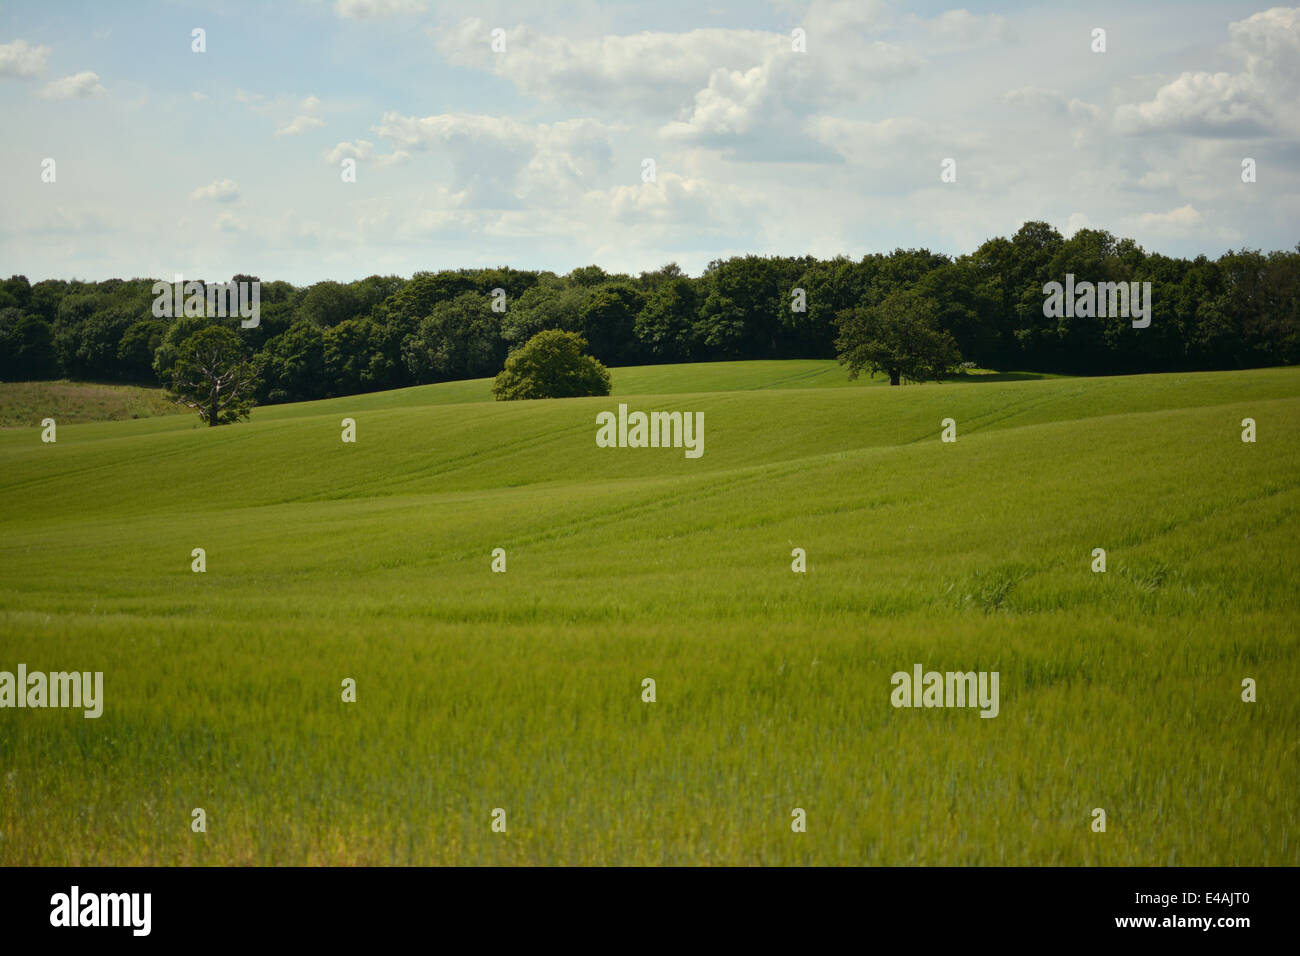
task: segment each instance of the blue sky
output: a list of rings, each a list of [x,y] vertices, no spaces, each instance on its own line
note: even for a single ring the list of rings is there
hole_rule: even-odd
[[[565,271],[588,263],[634,273],[673,261],[697,275],[711,259],[746,253],[849,256],[918,245],[958,255],[1031,219],[1047,219],[1063,232],[1099,226],[1171,255],[1217,254],[1229,248],[1295,248],[1300,229],[1300,9],[1242,3],[970,4],[852,2],[748,3],[435,3],[418,0],[283,0],[277,3],[46,3],[0,3],[0,207],[0,272],[31,278],[227,277],[240,272],[300,283],[429,269],[502,265]],[[1240,181],[1245,157],[1257,162],[1257,183]],[[956,182],[939,180],[945,158],[956,160]],[[190,50],[195,27],[206,31],[206,53]],[[1091,51],[1095,27],[1106,29],[1106,52]],[[356,183],[340,179],[346,159],[356,160]],[[44,159],[55,160],[55,182],[41,182]],[[806,32],[806,53],[791,49],[796,27]],[[504,31],[505,50],[491,49],[495,29]],[[654,181],[643,180],[645,159],[655,160]]]

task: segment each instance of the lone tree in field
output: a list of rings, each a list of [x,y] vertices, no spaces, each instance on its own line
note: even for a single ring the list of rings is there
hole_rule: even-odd
[[[244,356],[239,339],[231,329],[223,326],[209,326],[188,337],[179,347],[170,388],[176,401],[197,411],[201,419],[211,427],[235,422],[248,416],[256,380],[254,371]]]
[[[507,358],[503,371],[497,375],[493,385],[493,392],[496,400],[511,400],[609,395],[611,388],[611,378],[608,370],[600,361],[585,353],[586,340],[578,333],[556,330],[548,330],[537,333]]]
[[[908,290],[895,290],[876,306],[860,306],[842,311],[835,317],[839,333],[835,343],[840,363],[849,366],[851,381],[864,370],[874,377],[877,372],[888,373],[891,387],[904,382],[937,381],[962,361],[953,336],[936,325],[938,309],[935,301]]]

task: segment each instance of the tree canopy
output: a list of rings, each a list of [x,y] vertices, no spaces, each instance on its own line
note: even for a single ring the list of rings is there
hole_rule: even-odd
[[[1101,229],[1081,229],[1067,239],[1046,222],[1027,222],[1012,236],[991,238],[968,254],[954,257],[926,249],[901,249],[859,257],[745,256],[711,262],[700,276],[688,276],[674,263],[632,276],[585,264],[564,275],[505,267],[418,272],[410,278],[374,275],[351,282],[323,281],[301,288],[279,280],[262,282],[260,324],[249,330],[227,321],[258,374],[254,397],[260,403],[296,401],[490,375],[499,370],[507,354],[547,329],[574,332],[586,339],[589,353],[605,365],[771,358],[831,358],[844,331],[837,317],[847,310],[875,310],[900,289],[933,302],[932,326],[949,334],[963,358],[985,368],[1087,374],[1242,368],[1300,362],[1300,247],[1289,251],[1230,250],[1216,258],[1169,258]],[[222,321],[191,316],[156,318],[151,312],[153,279],[137,278],[86,282],[53,279],[32,283],[20,275],[0,281],[0,380],[68,378],[170,384],[178,346],[199,329]],[[1152,282],[1152,323],[1136,330],[1125,320],[1043,315],[1044,283],[1063,281],[1068,272],[1077,282]]]
[[[949,332],[937,327],[938,307],[935,301],[912,290],[898,289],[891,293],[878,305],[843,310],[836,318],[840,333],[836,341],[840,362],[848,367],[851,380],[864,371],[872,375],[883,372],[889,376],[891,387],[904,382],[935,381],[952,372],[961,359],[955,340]]]
[[[243,354],[241,342],[235,333],[227,327],[214,325],[202,329],[185,339],[178,349],[170,389],[178,402],[197,411],[201,420],[210,426],[232,423],[248,417],[255,378],[250,364]]]
[[[494,380],[493,393],[497,400],[513,400],[608,395],[611,389],[611,375],[603,364],[585,352],[587,342],[578,333],[556,330],[539,332],[506,360],[505,367]]]

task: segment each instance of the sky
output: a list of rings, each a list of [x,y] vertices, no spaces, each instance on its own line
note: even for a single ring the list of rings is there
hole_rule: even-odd
[[[588,263],[631,275],[673,262],[696,276],[714,259],[747,254],[847,256],[922,247],[958,256],[1031,220],[1046,220],[1068,236],[1081,227],[1103,228],[1170,256],[1218,255],[1229,248],[1294,249],[1300,238],[1300,9],[1238,2],[909,4],[865,0],[793,2],[428,2],[424,0],[280,0],[276,2],[0,2],[0,274],[30,278],[229,277],[239,272],[299,284],[448,268],[501,266],[565,272]],[[1254,159],[1255,182],[1242,182],[1245,159]]]

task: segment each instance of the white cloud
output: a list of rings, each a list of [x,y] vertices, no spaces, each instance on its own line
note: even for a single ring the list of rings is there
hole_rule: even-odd
[[[1030,86],[1010,90],[1002,95],[1003,101],[1016,108],[1034,112],[1057,114],[1069,114],[1080,119],[1092,120],[1100,117],[1102,113],[1101,108],[1077,98],[1068,99],[1059,91]]]
[[[1103,111],[1100,107],[1077,98],[1072,98],[1067,105],[1067,110],[1071,116],[1080,119],[1092,121],[1101,118]]]
[[[390,232],[400,241],[435,238],[448,238],[467,239],[483,232],[490,221],[484,213],[463,208],[466,195],[441,188],[437,188],[401,209],[391,225],[385,225],[383,231]]]
[[[65,77],[47,84],[42,91],[42,95],[48,98],[57,99],[83,98],[101,95],[106,92],[97,74],[88,71]]]
[[[1003,94],[1003,101],[1014,107],[1037,111],[1060,113],[1064,111],[1066,106],[1066,98],[1058,91],[1031,86],[1011,90]]]
[[[809,122],[807,129],[812,135],[850,160],[863,161],[884,154],[896,154],[904,150],[910,153],[935,145],[938,141],[932,129],[917,119],[905,117],[888,118],[875,122],[827,117],[819,117]]]
[[[347,19],[368,19],[402,15],[418,14],[424,12],[425,4],[420,0],[336,0],[334,7],[336,13],[339,17]]]
[[[437,34],[437,47],[453,63],[489,70],[512,83],[520,92],[549,103],[562,103],[622,116],[631,111],[661,116],[660,133],[675,142],[722,148],[734,159],[826,162],[834,157],[791,132],[800,130],[805,118],[822,112],[850,109],[881,93],[891,83],[920,71],[928,55],[1001,41],[1009,32],[1003,18],[956,10],[930,20],[912,17],[896,21],[888,4],[874,0],[814,0],[797,23],[806,32],[807,53],[793,51],[790,32],[723,28],[698,28],[686,31],[591,35],[539,31],[522,25],[506,30],[504,52],[491,51],[491,24],[480,18],[467,18]],[[880,38],[891,31],[898,34],[898,43]]]
[[[50,51],[50,47],[29,45],[26,41],[19,39],[7,44],[0,44],[0,76],[24,78],[34,77],[43,71]]]
[[[237,183],[229,179],[222,179],[196,189],[190,194],[190,199],[195,201],[206,200],[224,203],[234,202],[239,198],[240,192]]]
[[[490,25],[479,18],[470,18],[438,34],[437,47],[453,63],[489,69],[513,83],[519,91],[548,102],[561,101],[589,107],[615,109],[631,108],[651,112],[676,111],[707,83],[714,70],[747,69],[756,65],[778,48],[789,49],[788,37],[763,31],[704,28],[678,33],[655,32],[587,37],[542,33],[522,25],[505,31],[506,53],[494,54],[490,46]]]
[[[858,192],[881,187],[890,193],[898,191],[900,176],[915,182],[915,171],[919,167],[926,169],[926,181],[939,180],[941,159],[957,158],[959,170],[963,170],[988,147],[984,133],[929,123],[913,117],[890,117],[876,122],[821,116],[808,120],[804,128],[809,136],[835,152],[853,169],[870,169],[874,171],[869,181],[851,187]],[[967,181],[964,173],[958,181]]]
[[[915,24],[919,33],[924,37],[926,50],[930,53],[951,52],[1002,42],[1010,37],[1011,31],[1005,18],[999,15],[976,15],[965,9],[950,10],[931,20],[916,20]]]
[[[490,70],[513,83],[519,91],[549,102],[566,102],[597,109],[624,110],[631,108],[653,113],[694,111],[687,123],[704,132],[715,126],[718,113],[730,114],[726,127],[749,126],[754,108],[772,94],[756,95],[752,87],[792,87],[781,98],[791,103],[840,103],[862,99],[880,84],[919,69],[928,53],[949,52],[1004,39],[1008,32],[1004,18],[954,10],[929,20],[914,17],[895,23],[889,5],[879,0],[812,0],[798,24],[806,33],[808,53],[793,52],[790,32],[706,27],[679,32],[584,35],[567,32],[544,33],[523,25],[505,30],[506,51],[494,54],[490,46],[492,24],[474,16],[437,32],[436,45],[451,62]],[[892,30],[900,34],[900,43],[882,41],[881,32]]]
[[[588,198],[602,204],[614,221],[631,225],[651,224],[696,230],[703,229],[734,228],[748,207],[740,190],[718,183],[680,176],[672,172],[658,173],[655,182],[618,186],[608,191],[591,194]]]
[[[1092,228],[1092,224],[1089,218],[1086,214],[1079,212],[1074,212],[1068,218],[1064,231],[1067,238],[1072,236],[1080,230],[1087,228]]]
[[[611,168],[612,152],[608,130],[595,120],[581,119],[534,125],[511,118],[469,114],[444,114],[420,118],[387,112],[374,130],[401,151],[436,152],[450,160],[453,171],[452,190],[467,193],[474,205],[511,208],[527,193],[537,202],[548,206],[558,201],[562,191],[589,187],[593,180]]]
[[[1171,131],[1203,136],[1244,136],[1285,129],[1300,131],[1300,8],[1273,8],[1229,25],[1232,51],[1245,62],[1244,72],[1182,72],[1178,78],[1160,87],[1151,101],[1120,106],[1115,115],[1118,130],[1131,134]]]
[[[1245,60],[1245,69],[1248,74],[1269,81],[1276,81],[1282,86],[1293,89],[1300,80],[1300,8],[1288,8],[1276,7],[1253,15],[1245,20],[1231,23],[1229,29],[1233,47]]]
[[[325,125],[324,121],[316,117],[305,115],[299,115],[278,128],[274,135],[281,136],[297,135],[309,129],[321,127]]]
[[[761,64],[743,71],[715,69],[704,88],[695,93],[693,107],[684,119],[666,124],[661,132],[672,140],[726,148],[735,159],[827,162],[834,157],[803,138],[801,132],[808,120],[830,111],[856,106],[881,91],[887,84],[917,70],[921,61],[903,48],[880,42],[864,43],[856,60],[830,52],[819,55],[788,53],[788,46],[769,55]]]
[[[231,274],[257,260],[261,274],[303,280],[450,265],[509,264],[565,271],[585,261],[635,271],[675,260],[693,271],[729,253],[849,255],[913,246],[960,253],[1039,218],[1063,229],[1105,228],[1171,254],[1217,254],[1236,229],[1252,247],[1290,248],[1300,216],[1300,76],[1294,12],[1235,13],[1229,0],[1210,0],[1173,22],[1139,59],[1092,57],[1075,16],[1052,5],[995,5],[1006,20],[960,10],[915,17],[898,0],[780,0],[768,5],[627,7],[584,0],[577,9],[495,0],[424,2],[425,15],[362,24],[355,17],[414,11],[414,5],[316,2],[326,20],[312,42],[353,50],[323,98],[305,85],[234,89],[261,74],[255,48],[230,48],[225,87],[180,74],[157,76],[148,101],[178,114],[197,109],[265,148],[317,164],[316,174],[284,178],[276,164],[213,165],[208,138],[181,137],[162,163],[92,164],[77,175],[103,202],[103,235],[41,232],[79,223],[51,212],[51,195],[16,195],[0,221],[0,253],[37,275],[132,273],[177,263],[198,274]],[[42,157],[77,137],[131,155],[136,118],[123,101],[138,90],[112,73],[104,109],[40,109],[9,132],[15,148]],[[2,39],[29,38],[0,48],[0,72],[35,71],[48,60],[18,15]],[[286,49],[303,42],[291,23],[269,20],[266,41]],[[178,233],[175,209],[149,203],[160,191],[180,198],[190,225]],[[1134,9],[1125,30],[1160,30],[1160,14]],[[360,189],[339,190],[339,163],[356,159]],[[31,92],[93,60],[75,60],[30,82]],[[1240,183],[1241,157],[1259,158],[1259,184]],[[958,183],[940,183],[940,161],[949,155],[959,162]],[[492,54],[490,30],[507,27],[507,50]],[[641,182],[643,156],[657,160],[657,182]],[[807,31],[807,54],[791,50],[792,27]],[[379,57],[392,69],[363,70]]]
[[[1162,213],[1145,213],[1138,216],[1136,221],[1143,229],[1161,231],[1171,231],[1180,232],[1198,227],[1204,223],[1204,217],[1191,205],[1184,206]]]
[[[1138,185],[1143,188],[1150,189],[1162,189],[1171,187],[1173,184],[1173,179],[1170,173],[1166,170],[1148,170],[1138,181]]]
[[[354,142],[341,142],[331,149],[325,152],[324,157],[331,165],[339,165],[343,159],[350,158],[362,161],[374,160],[377,166],[381,167],[403,163],[410,159],[410,154],[402,150],[397,150],[388,154],[378,154],[373,143],[364,140]]]
[[[333,165],[338,165],[344,158],[363,159],[369,159],[374,156],[374,144],[365,140],[354,142],[341,142],[335,147],[324,154],[326,161]]]
[[[224,232],[235,233],[245,231],[246,227],[242,221],[232,213],[228,211],[223,211],[217,216],[216,225],[218,229]]]
[[[1185,72],[1176,80],[1161,87],[1150,102],[1120,106],[1116,114],[1116,123],[1121,132],[1134,133],[1168,130],[1205,135],[1220,133],[1250,134],[1262,131],[1269,125],[1270,113],[1255,78],[1242,74]]]
[[[281,93],[273,96],[237,88],[234,99],[248,107],[251,112],[271,119],[276,123],[274,136],[278,137],[298,135],[312,129],[323,127],[326,122],[316,114],[325,110],[325,104],[313,93],[300,98],[297,94]]]
[[[755,66],[743,72],[734,70],[718,69],[711,74],[707,87],[696,93],[693,112],[686,122],[672,124],[667,128],[675,135],[689,136],[699,134],[727,135],[749,133],[768,97],[769,71],[762,66]]]
[[[808,7],[801,21],[808,33],[810,43],[815,43],[821,38],[847,32],[879,31],[894,25],[893,11],[885,0],[815,0]]]

